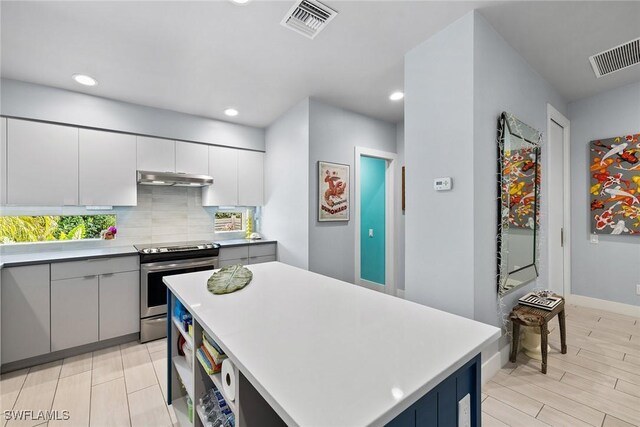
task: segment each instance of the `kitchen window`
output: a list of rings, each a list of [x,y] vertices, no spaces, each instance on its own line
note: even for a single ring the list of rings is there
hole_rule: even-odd
[[[29,243],[55,241],[82,240],[87,239],[100,239],[102,231],[116,226],[116,215],[109,214],[101,215],[51,215],[29,216],[0,216],[0,244]]]
[[[246,217],[246,213],[238,211],[219,211],[215,213],[215,233],[228,232],[241,232],[245,230]]]

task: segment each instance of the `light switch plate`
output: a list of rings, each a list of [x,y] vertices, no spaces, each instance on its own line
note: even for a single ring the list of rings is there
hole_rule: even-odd
[[[639,295],[640,295],[640,284],[637,284],[636,287],[636,294]]]
[[[596,234],[594,233],[590,235],[590,243],[594,244],[598,244],[599,242],[599,236]]]
[[[451,190],[452,186],[452,178],[450,177],[440,177],[442,178],[438,178],[434,179],[434,189],[437,191],[447,191]]]
[[[458,403],[458,427],[471,427],[470,410],[470,394],[466,394]]]

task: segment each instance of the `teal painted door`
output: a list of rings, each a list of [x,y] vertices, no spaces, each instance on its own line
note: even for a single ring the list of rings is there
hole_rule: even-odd
[[[364,156],[361,156],[360,163],[360,234],[360,263],[361,279],[384,285],[385,281],[385,220],[386,160]]]

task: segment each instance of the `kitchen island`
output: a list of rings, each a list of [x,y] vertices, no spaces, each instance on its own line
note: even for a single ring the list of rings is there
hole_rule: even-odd
[[[479,354],[484,347],[500,337],[498,328],[276,262],[248,266],[253,273],[253,281],[245,288],[229,295],[214,295],[208,292],[206,284],[211,272],[201,272],[165,277],[172,307],[177,298],[193,316],[194,332],[190,338],[197,350],[203,330],[221,347],[238,369],[240,378],[236,399],[231,406],[239,416],[236,425],[353,426],[457,425],[457,402],[469,393],[471,425],[479,425],[480,401],[480,369]],[[191,377],[184,367],[176,370],[176,350],[170,334],[177,335],[178,324],[169,321],[169,400],[179,400],[174,406],[178,413],[185,397],[181,395],[179,382],[183,382],[192,401],[197,402],[208,381],[197,360],[191,362]],[[262,424],[250,423],[251,415],[265,408],[250,408],[256,401],[255,395],[260,396],[274,415],[268,422],[265,414]],[[203,423],[196,414],[192,423],[199,427]],[[210,378],[219,386],[220,375]],[[245,389],[252,398],[244,399]],[[421,422],[428,418],[436,421]]]

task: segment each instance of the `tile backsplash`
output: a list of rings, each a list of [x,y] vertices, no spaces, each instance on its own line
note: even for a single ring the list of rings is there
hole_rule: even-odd
[[[2,208],[2,215],[86,215],[106,213],[116,215],[117,237],[114,241],[93,240],[6,245],[0,245],[0,252],[7,254],[19,252],[32,252],[67,249],[75,249],[111,246],[123,246],[136,244],[172,242],[191,240],[219,240],[243,238],[245,232],[217,234],[214,231],[214,217],[218,207],[202,207],[202,190],[198,188],[138,185],[137,191],[138,205],[129,207],[115,207],[110,210],[90,210],[83,207],[21,207],[11,206]],[[255,210],[251,208],[254,215]]]
[[[119,207],[113,209],[117,216],[118,240],[128,243],[154,243],[171,242],[187,240],[212,240],[216,238],[214,231],[214,216],[216,207],[202,207],[202,190],[198,188],[153,186],[147,186],[139,185],[138,190],[138,205],[134,207]]]

